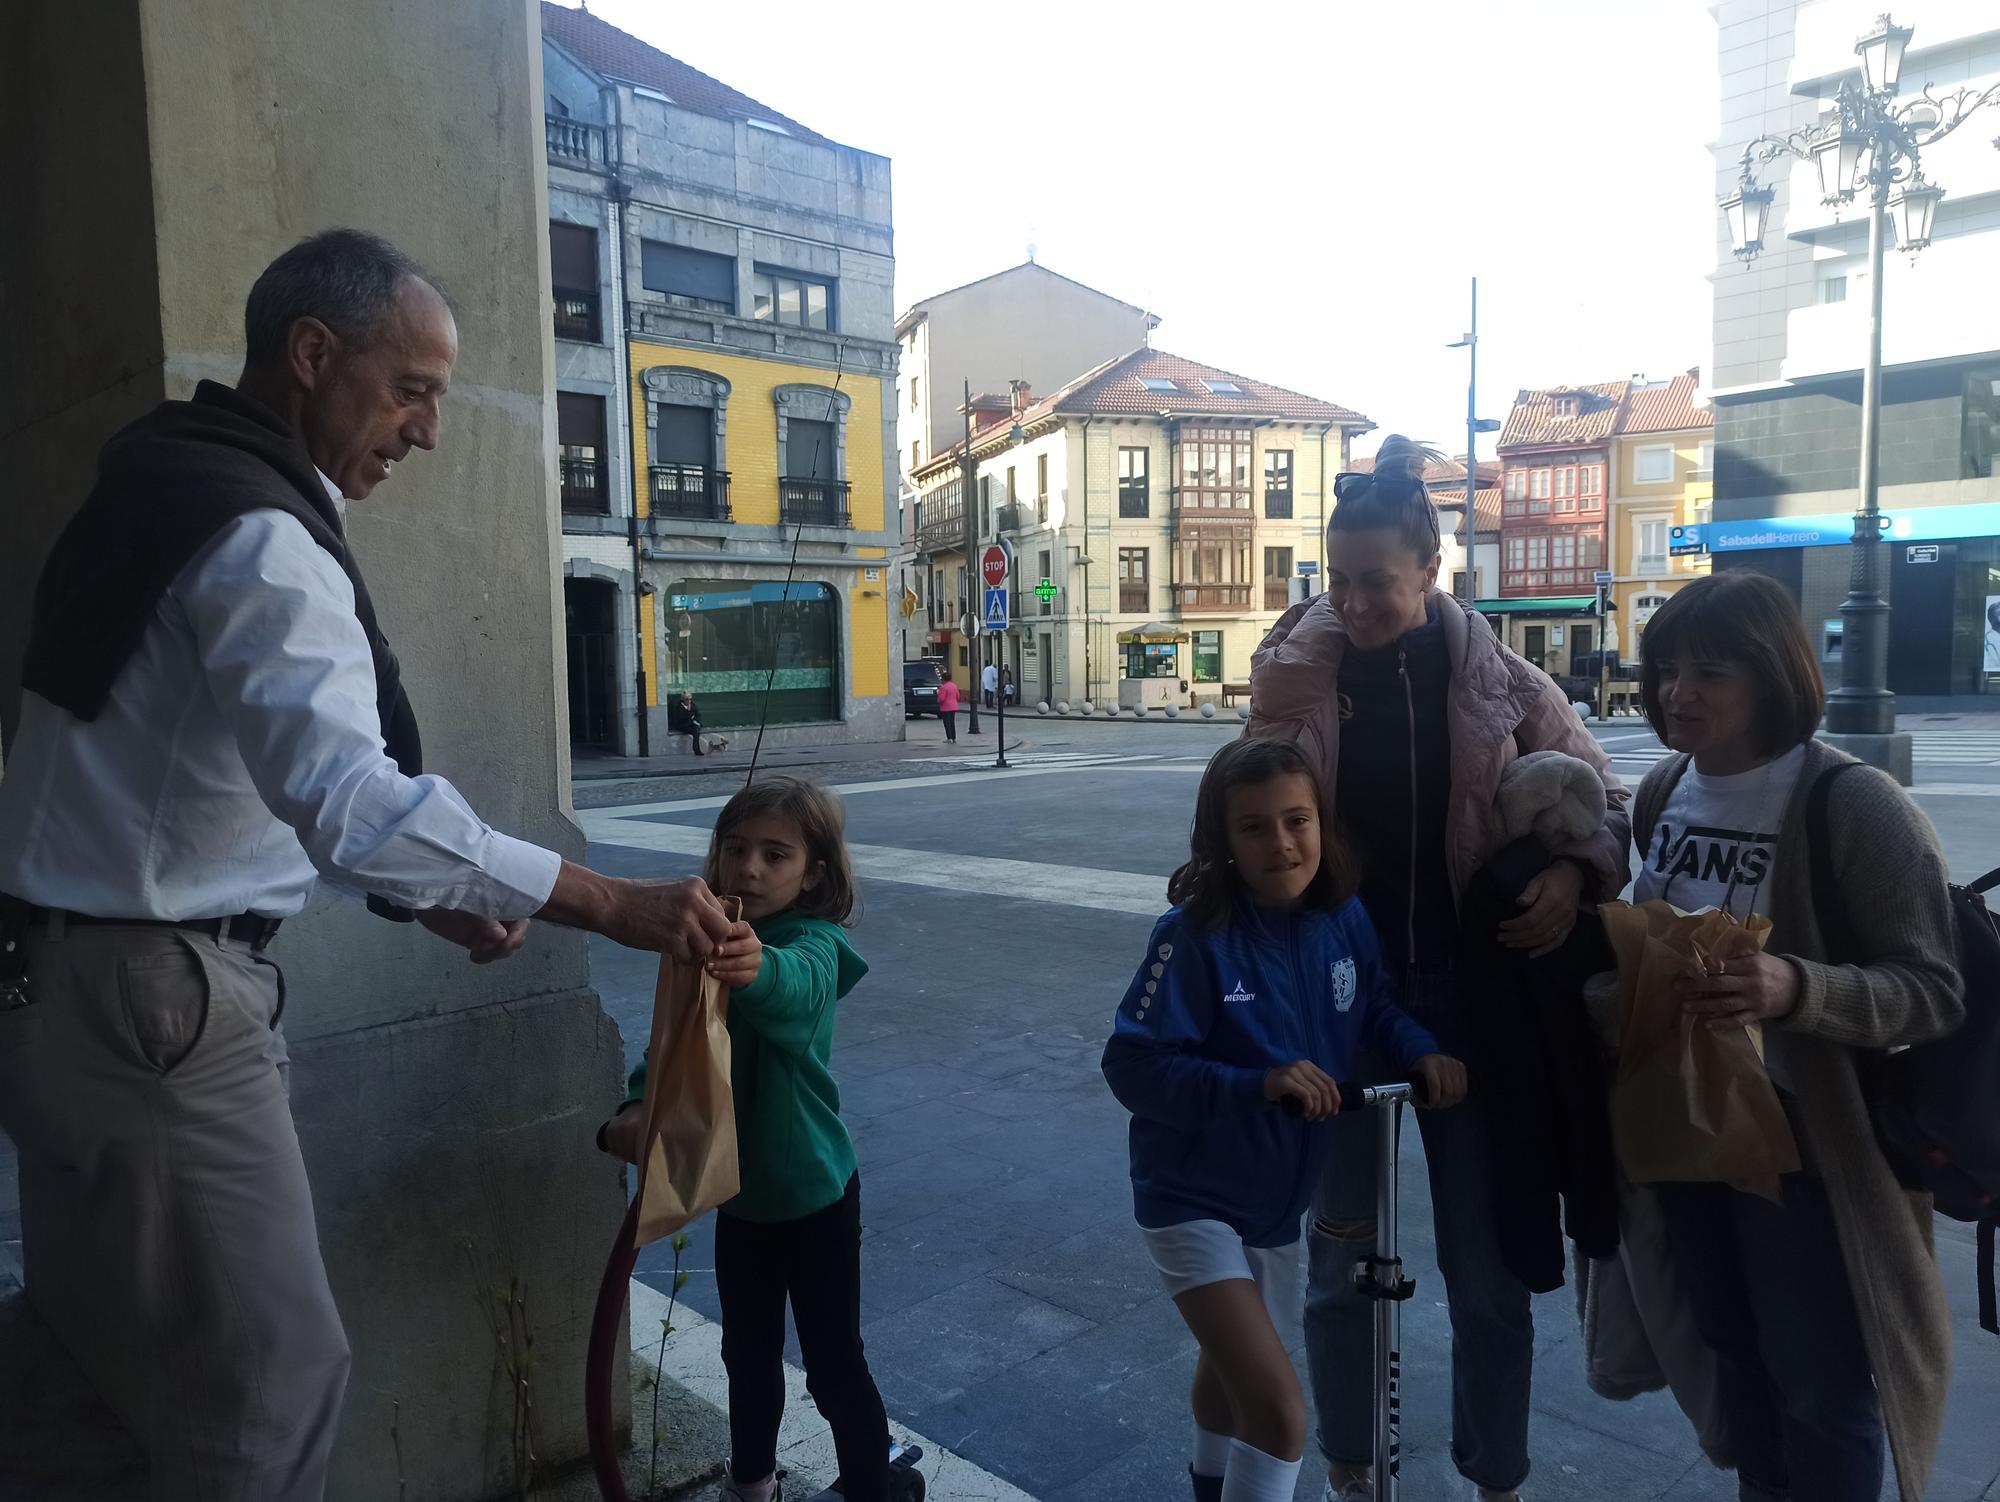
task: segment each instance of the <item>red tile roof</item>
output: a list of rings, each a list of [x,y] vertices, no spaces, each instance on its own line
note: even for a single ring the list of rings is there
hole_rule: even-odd
[[[1502,496],[1499,486],[1479,486],[1476,494],[1475,511],[1475,529],[1480,534],[1496,534],[1501,530]],[[1460,519],[1454,529],[1454,535],[1463,542],[1465,531],[1463,520],[1464,495],[1462,483],[1454,488],[1432,489],[1432,498],[1441,508],[1449,506]]]
[[[1709,407],[1695,405],[1694,400],[1699,384],[1699,370],[1690,370],[1661,383],[1634,387],[1628,398],[1625,415],[1617,430],[1622,434],[1661,433],[1713,428],[1713,414]]]
[[[792,137],[827,146],[838,144],[805,126],[617,28],[588,11],[545,1],[541,6],[542,33],[590,69],[615,80],[647,86],[666,94],[674,104],[694,112],[726,119],[757,119],[783,126]]]
[[[1019,416],[1020,425],[1027,430],[1043,420],[1060,415],[1121,415],[1196,418],[1259,417],[1326,423],[1363,432],[1375,425],[1365,416],[1348,408],[1212,367],[1163,351],[1143,347],[1106,362],[1076,378],[1054,394],[1034,402]],[[963,439],[930,459],[917,474],[938,466],[963,450]],[[1140,384],[1141,377],[1173,380],[1177,389],[1171,392],[1150,391]],[[1243,394],[1216,394],[1207,387],[1210,380],[1235,383]],[[975,447],[981,446],[992,428],[974,428]]]
[[[1345,407],[1239,375],[1154,348],[1141,348],[1084,375],[1049,399],[1053,410],[1068,413],[1225,417],[1236,415],[1274,416],[1364,429],[1374,426],[1363,415]],[[1151,391],[1141,384],[1142,378],[1172,380],[1176,391]],[[1219,394],[1209,390],[1208,382],[1232,382],[1242,394]]]
[[[1584,386],[1566,386],[1519,393],[1502,430],[1498,447],[1503,453],[1510,448],[1580,446],[1603,442],[1613,434],[1631,383],[1630,379]],[[1578,399],[1578,415],[1572,418],[1557,415],[1556,400],[1565,397]]]

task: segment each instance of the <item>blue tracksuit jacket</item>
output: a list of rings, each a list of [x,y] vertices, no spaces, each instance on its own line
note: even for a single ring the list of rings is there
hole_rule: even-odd
[[[1230,925],[1202,929],[1174,908],[1158,919],[1146,955],[1117,1013],[1101,1066],[1115,1095],[1131,1112],[1130,1161],[1137,1221],[1150,1229],[1204,1218],[1227,1222],[1251,1247],[1282,1246],[1294,1240],[1330,1147],[1329,1124],[1285,1116],[1262,1092],[1270,1069],[1308,1059],[1336,1080],[1350,1079],[1364,1051],[1407,1071],[1420,1056],[1440,1051],[1433,1036],[1393,1004],[1374,929],[1357,899],[1337,911],[1296,913],[1240,905]]]

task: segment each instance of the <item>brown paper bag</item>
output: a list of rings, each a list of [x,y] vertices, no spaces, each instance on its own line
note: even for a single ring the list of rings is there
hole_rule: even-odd
[[[1614,1140],[1625,1173],[1635,1182],[1721,1182],[1781,1203],[1779,1176],[1800,1168],[1797,1145],[1764,1063],[1761,1027],[1713,1031],[1683,1011],[1675,985],[1681,978],[1717,961],[1761,951],[1770,929],[1769,919],[1754,916],[1745,923],[1713,909],[1689,915],[1657,899],[1637,906],[1609,902],[1600,909],[1607,935],[1618,959],[1619,1052],[1611,1105]]]
[[[736,1195],[739,1188],[738,1146],[731,1079],[732,1046],[726,1027],[728,990],[697,963],[681,964],[662,953],[655,997],[643,1108],[646,1126],[641,1153],[635,1241],[639,1248],[667,1236]],[[732,922],[737,920],[741,903],[731,898],[724,902]]]

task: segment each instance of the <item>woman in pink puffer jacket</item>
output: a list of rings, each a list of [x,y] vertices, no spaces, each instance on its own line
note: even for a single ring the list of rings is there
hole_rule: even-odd
[[[1500,942],[1536,955],[1558,947],[1574,925],[1579,905],[1614,897],[1627,883],[1628,795],[1558,686],[1498,640],[1484,618],[1435,587],[1440,562],[1437,514],[1419,478],[1422,458],[1407,440],[1391,436],[1378,455],[1375,473],[1341,475],[1328,531],[1327,592],[1283,615],[1253,658],[1250,733],[1296,741],[1318,768],[1363,865],[1362,898],[1381,936],[1385,960],[1402,973],[1401,1004],[1474,1069],[1464,1015],[1479,999],[1469,977],[1454,974],[1458,903],[1473,872],[1504,843],[1495,801],[1502,770],[1522,754],[1552,749],[1587,762],[1605,779],[1605,822],[1526,889],[1521,914],[1503,925]],[[1431,1184],[1438,1254],[1453,1326],[1453,1459],[1487,1502],[1512,1498],[1528,1473],[1527,1436],[1533,1337],[1529,1290],[1504,1266],[1495,1233],[1484,1104],[1475,1099],[1466,1109],[1419,1114]],[[1350,1268],[1374,1247],[1373,1119],[1363,1116],[1336,1122],[1337,1143],[1315,1206],[1305,1328],[1322,1449],[1329,1466],[1328,1498],[1370,1497],[1372,1309],[1352,1289]]]

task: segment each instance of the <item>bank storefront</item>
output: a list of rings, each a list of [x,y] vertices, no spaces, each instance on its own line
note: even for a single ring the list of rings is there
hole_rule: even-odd
[[[1885,595],[1891,605],[1888,683],[1896,694],[1936,698],[2000,694],[2000,502],[1884,509]],[[1794,593],[1830,684],[1838,682],[1842,643],[1840,606],[1848,591],[1852,514],[1822,513],[1693,524],[1672,528],[1669,547],[1676,555],[1708,553],[1716,571],[1746,567],[1779,579]]]
[[[682,579],[670,585],[667,689],[675,695],[684,687],[693,693],[705,727],[718,728],[754,726],[762,721],[767,690],[772,725],[839,720],[841,697],[839,600],[833,588],[823,582]]]

